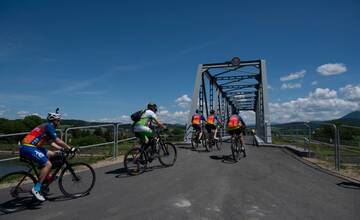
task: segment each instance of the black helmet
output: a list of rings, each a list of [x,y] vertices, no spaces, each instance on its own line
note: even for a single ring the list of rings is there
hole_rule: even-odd
[[[150,109],[154,110],[155,113],[157,110],[157,105],[154,103],[150,102],[147,106],[148,109]]]
[[[216,111],[212,109],[211,111],[210,109],[210,114],[214,114],[215,112]]]
[[[238,114],[238,113],[237,109],[233,108],[232,110],[232,114]]]
[[[197,113],[198,115],[199,111],[197,108],[195,112],[196,113]]]

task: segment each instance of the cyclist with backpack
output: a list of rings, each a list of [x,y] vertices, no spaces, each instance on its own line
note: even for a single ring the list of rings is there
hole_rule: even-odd
[[[36,163],[41,167],[40,174],[40,180],[33,187],[31,191],[36,198],[41,201],[46,201],[40,191],[43,183],[49,176],[51,170],[52,164],[48,159],[53,157],[55,153],[52,151],[45,149],[42,145],[47,142],[53,147],[60,150],[64,149],[75,150],[69,146],[58,137],[57,138],[56,129],[60,125],[61,116],[58,112],[58,109],[56,109],[56,113],[48,113],[47,120],[49,122],[40,125],[35,128],[25,136],[19,149],[21,158],[22,156]]]
[[[149,103],[146,110],[142,110],[135,113],[131,115],[132,120],[134,121],[133,126],[133,130],[135,134],[135,136],[139,138],[141,142],[146,144],[148,145],[152,143],[152,140],[155,135],[154,131],[152,130],[153,124],[154,123],[158,126],[162,128],[166,128],[165,127],[158,119],[156,114],[157,110],[157,105],[154,103]]]
[[[232,114],[230,117],[227,123],[227,129],[228,133],[232,136],[235,135],[239,135],[242,148],[241,150],[245,150],[244,148],[244,144],[243,135],[242,135],[245,131],[246,124],[245,123],[242,118],[238,115],[238,113],[236,109],[234,109],[232,110]]]

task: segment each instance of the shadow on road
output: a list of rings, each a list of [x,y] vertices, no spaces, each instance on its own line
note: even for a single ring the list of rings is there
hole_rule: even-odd
[[[343,188],[352,189],[360,190],[360,185],[359,183],[351,182],[350,181],[346,182],[345,181],[337,184],[335,184]]]
[[[113,170],[105,172],[105,174],[114,174],[115,176],[115,178],[124,178],[133,177],[133,175],[129,175],[127,172],[126,168],[122,167],[123,168],[120,168]],[[164,166],[160,165],[156,165],[152,166],[148,166],[145,171],[145,172],[149,172],[154,170],[157,169],[165,168]]]
[[[234,161],[231,155],[224,155],[220,156],[216,155],[212,155],[208,157],[214,160],[220,160],[224,163],[228,163],[233,164],[237,162],[235,161]]]
[[[40,207],[42,203],[31,196],[23,198],[15,199],[14,199],[4,202],[0,204],[0,211],[2,212],[0,215],[1,216],[2,215],[9,214],[17,212],[24,210],[33,210],[40,209]]]
[[[41,202],[36,199],[31,195],[27,196],[29,197],[19,198],[15,198],[5,202],[1,203],[0,206],[0,216],[3,215],[19,212],[25,210],[36,210],[41,208],[41,206],[42,202]],[[72,200],[81,197],[65,197],[64,195],[54,196],[48,196],[50,195],[46,196],[47,201],[55,202],[59,202],[63,201]]]

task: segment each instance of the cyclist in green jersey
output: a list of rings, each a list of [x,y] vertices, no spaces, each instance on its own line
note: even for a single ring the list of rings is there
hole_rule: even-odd
[[[133,129],[136,137],[138,137],[142,143],[149,144],[155,135],[154,131],[152,130],[153,124],[154,123],[161,128],[165,128],[165,127],[158,119],[156,114],[157,110],[157,105],[154,103],[149,103],[144,113],[142,114],[141,119],[133,124]]]

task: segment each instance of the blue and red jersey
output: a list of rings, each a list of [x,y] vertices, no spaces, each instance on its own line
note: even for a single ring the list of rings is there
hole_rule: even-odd
[[[55,140],[57,137],[56,130],[53,124],[49,122],[48,123],[44,123],[40,125],[35,128],[30,132],[26,135],[22,142],[23,145],[30,145],[38,147],[42,146],[44,143],[50,140]]]

